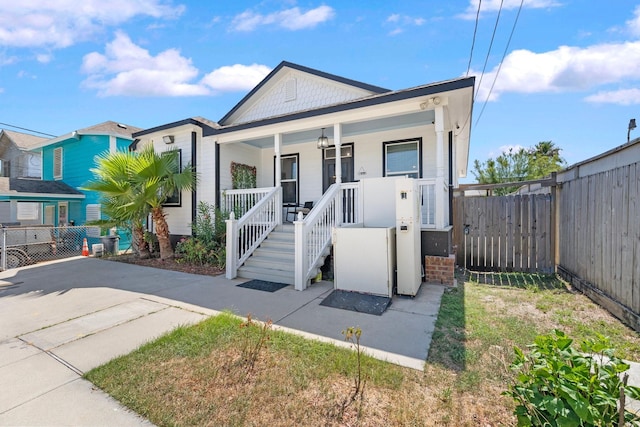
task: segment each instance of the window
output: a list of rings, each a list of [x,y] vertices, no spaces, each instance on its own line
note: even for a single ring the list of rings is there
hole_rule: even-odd
[[[281,156],[281,182],[283,203],[288,204],[298,204],[298,180],[299,176],[298,163],[298,154],[290,155]]]
[[[54,149],[53,154],[53,178],[56,179],[62,179],[63,172],[62,167],[62,147],[59,147]]]
[[[18,202],[17,205],[17,221],[35,220],[39,220],[39,209],[40,203],[34,202]]]
[[[87,204],[85,213],[86,215],[86,222],[95,221],[101,219],[101,204]],[[100,227],[95,227],[91,226],[86,228],[87,237],[100,237],[101,232]]]
[[[181,191],[176,190],[164,201],[163,206],[169,207],[174,206],[178,207],[181,206]],[[162,153],[163,156],[168,155],[173,155],[177,156],[176,162],[176,166],[177,170],[174,172],[179,172],[182,170],[181,155],[181,148],[176,150],[172,150]]]
[[[421,149],[422,141],[420,137],[416,139],[384,142],[383,147],[384,152],[383,159],[383,163],[384,176],[407,176],[411,178],[420,178],[422,173],[422,160]]]

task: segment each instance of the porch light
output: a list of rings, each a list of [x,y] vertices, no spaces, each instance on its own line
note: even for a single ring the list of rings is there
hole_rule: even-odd
[[[170,144],[174,143],[174,136],[172,135],[166,135],[162,137],[165,144]]]
[[[322,133],[320,137],[318,138],[317,143],[317,148],[320,149],[324,149],[328,147],[328,136],[327,138],[324,134],[324,129],[326,128],[322,128]]]

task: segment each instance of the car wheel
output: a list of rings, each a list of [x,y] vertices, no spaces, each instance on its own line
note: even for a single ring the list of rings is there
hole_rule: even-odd
[[[26,260],[24,256],[24,255],[17,251],[8,251],[7,253],[7,257],[6,261],[7,265],[7,269],[17,268],[18,267],[26,265]]]

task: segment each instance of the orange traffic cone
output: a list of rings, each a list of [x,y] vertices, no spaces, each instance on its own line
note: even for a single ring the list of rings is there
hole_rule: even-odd
[[[82,255],[83,256],[89,256],[89,252],[87,240],[86,238],[83,238]]]

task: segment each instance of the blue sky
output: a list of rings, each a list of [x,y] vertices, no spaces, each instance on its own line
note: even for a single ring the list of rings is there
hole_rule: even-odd
[[[284,60],[394,90],[468,75],[476,75],[477,91],[473,117],[470,161],[488,159],[510,146],[530,147],[541,141],[554,141],[570,165],[626,142],[629,119],[640,116],[640,1],[546,0],[482,0],[474,39],[479,0],[401,1],[303,1],[97,0],[24,0],[0,2],[0,122],[57,135],[110,120],[147,128],[195,116],[218,120],[272,69]],[[631,138],[640,137],[640,128],[631,132]],[[517,16],[517,25],[507,46]],[[465,182],[474,181],[471,172]]]

